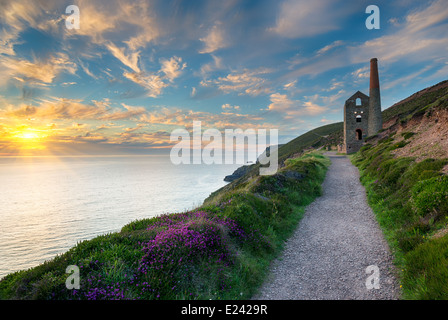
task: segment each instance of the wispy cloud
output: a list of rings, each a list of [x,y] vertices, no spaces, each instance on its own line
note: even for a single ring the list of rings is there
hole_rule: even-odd
[[[366,41],[360,45],[347,48],[352,57],[351,62],[358,63],[365,60],[365,56],[374,56],[381,57],[382,61],[394,62],[400,59],[405,59],[409,61],[424,61],[435,57],[439,57],[439,52],[448,50],[448,34],[446,31],[448,27],[448,8],[444,0],[439,0],[433,2],[423,10],[412,12],[405,17],[405,22],[399,28],[393,29],[397,31],[390,34]]]
[[[160,59],[161,66],[159,71],[155,73],[150,73],[142,71],[136,72],[124,72],[123,75],[128,79],[141,86],[147,90],[147,96],[155,98],[162,94],[163,89],[173,84],[174,80],[179,77],[184,69],[186,68],[187,64],[182,62],[182,58],[175,56],[169,59]]]
[[[139,55],[140,57],[140,52],[131,52],[127,54],[124,52],[126,48],[119,48],[112,43],[107,43],[106,46],[115,58],[116,58],[126,66],[133,70],[133,71],[137,73],[141,72],[141,70],[138,65]]]
[[[30,105],[23,105],[16,107],[10,105],[0,113],[10,118],[18,118],[29,119],[27,118],[53,120],[57,119],[74,120],[99,120],[103,121],[120,120],[138,120],[138,117],[146,113],[146,109],[142,107],[134,107],[122,104],[123,109],[118,107],[112,108],[108,100],[100,101],[93,100],[89,105],[78,99],[54,98],[42,101],[40,105],[36,106]]]
[[[333,49],[334,48],[344,45],[344,42],[341,40],[336,40],[330,44],[325,46],[317,51],[317,54],[320,55],[324,54]]]
[[[378,57],[383,64],[395,63],[401,59],[405,62],[411,62],[430,61],[440,56],[440,52],[444,52],[448,50],[448,35],[446,32],[448,25],[448,8],[445,6],[444,1],[439,0],[431,3],[425,8],[421,10],[412,12],[405,16],[403,23],[393,28],[386,34],[376,38],[359,43],[345,43],[345,47],[339,45],[344,43],[340,40],[331,43],[319,50],[317,56],[302,57],[295,59],[294,68],[285,78],[292,78],[307,75],[318,75],[333,69],[364,63],[371,57]],[[338,50],[329,55],[322,54],[338,46]],[[366,74],[359,71],[358,75],[362,77]]]
[[[297,100],[293,100],[285,94],[275,93],[270,95],[271,104],[268,106],[268,110],[280,113],[285,119],[292,119],[296,117],[303,116],[316,116],[326,112],[329,108],[322,106],[318,105],[311,100],[303,102]]]
[[[336,1],[325,0],[319,1],[295,0],[288,0],[282,3],[276,23],[274,27],[269,28],[269,31],[287,38],[300,38],[314,36],[340,28],[340,20],[350,14],[349,7],[343,3]],[[342,6],[345,10],[340,10]]]
[[[4,83],[13,78],[22,80],[30,84],[51,84],[57,75],[64,72],[75,74],[77,68],[76,64],[71,61],[66,53],[58,53],[44,60],[29,61],[25,59],[7,56],[0,56],[0,82]]]
[[[163,73],[165,78],[170,82],[172,82],[181,75],[183,69],[184,70],[187,66],[186,62],[182,62],[182,58],[175,56],[168,59],[161,59],[160,64],[161,62],[161,67],[160,72]]]
[[[238,92],[241,96],[242,94],[256,96],[262,94],[267,94],[271,92],[271,89],[269,88],[268,81],[261,76],[271,72],[270,69],[262,68],[257,70],[244,70],[241,72],[234,72],[229,74],[225,77],[218,77],[217,79],[205,80],[201,81],[201,85],[206,87],[209,86],[215,86],[225,93]]]
[[[218,50],[227,46],[227,42],[226,37],[224,31],[221,26],[223,26],[219,22],[213,26],[209,32],[204,38],[200,38],[200,39],[204,44],[204,48],[199,51],[199,53],[212,53]]]

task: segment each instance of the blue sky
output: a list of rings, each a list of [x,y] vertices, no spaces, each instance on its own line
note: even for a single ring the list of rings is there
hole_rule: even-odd
[[[110,154],[127,152],[144,153],[171,146],[170,133],[176,128],[190,128],[194,121],[201,121],[203,128],[279,129],[280,144],[321,125],[342,121],[344,101],[358,90],[368,94],[370,58],[378,58],[383,110],[419,90],[448,78],[448,8],[445,1],[336,1],[325,0],[245,1],[241,0],[173,1],[128,1],[120,0],[46,1],[3,1],[0,5],[0,155],[25,154]],[[380,10],[380,30],[366,29],[366,6],[376,4]],[[80,29],[67,29],[65,8],[73,3],[80,9]]]

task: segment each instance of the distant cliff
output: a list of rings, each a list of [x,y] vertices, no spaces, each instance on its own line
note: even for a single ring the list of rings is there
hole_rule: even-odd
[[[227,175],[224,179],[224,181],[229,182],[231,182],[241,177],[247,173],[252,165],[244,165],[235,170],[231,175]]]
[[[241,177],[247,173],[248,172],[249,172],[252,165],[242,165],[244,166],[240,167],[234,171],[231,175],[226,176],[223,181],[230,182],[231,182]],[[260,159],[264,159],[266,156],[270,157],[270,152],[276,150],[280,147],[284,145],[283,144],[279,144],[279,145],[270,146],[266,148],[264,152],[257,158],[257,163],[259,163]]]

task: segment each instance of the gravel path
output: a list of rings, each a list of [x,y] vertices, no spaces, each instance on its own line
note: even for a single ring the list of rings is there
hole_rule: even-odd
[[[393,272],[392,258],[389,249],[372,211],[366,200],[365,189],[360,183],[358,170],[346,156],[340,156],[333,153],[327,153],[332,162],[323,185],[323,194],[307,207],[305,214],[293,236],[288,240],[280,258],[272,263],[270,275],[254,299],[277,300],[308,300],[346,300],[359,299],[363,300],[394,299],[399,298],[399,290]],[[375,270],[365,270],[371,265],[376,266],[380,277],[375,282]],[[372,288],[374,284],[379,284],[379,288]]]

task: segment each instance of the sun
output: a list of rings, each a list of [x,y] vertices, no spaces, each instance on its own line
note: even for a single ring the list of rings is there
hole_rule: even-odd
[[[39,130],[30,128],[24,128],[20,129],[13,133],[12,137],[18,148],[22,150],[41,150],[46,148],[43,143],[47,135],[43,132]]]
[[[24,132],[17,134],[15,137],[22,139],[29,140],[35,139],[39,139],[40,138],[39,135],[33,132]]]

